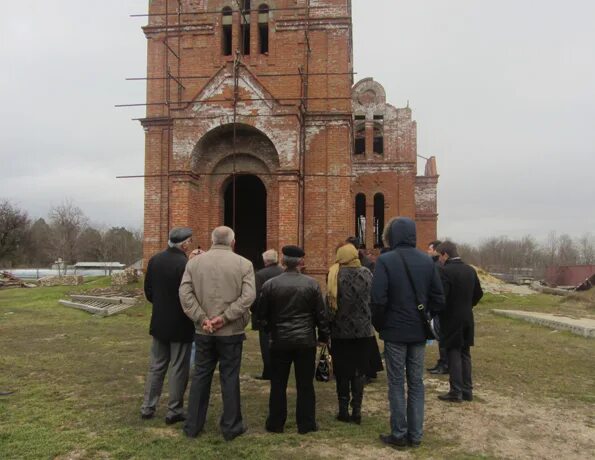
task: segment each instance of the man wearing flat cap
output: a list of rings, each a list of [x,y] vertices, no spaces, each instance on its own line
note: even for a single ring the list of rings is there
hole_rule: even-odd
[[[207,252],[191,259],[187,265],[179,291],[182,306],[187,316],[194,322],[196,329],[195,343],[196,347],[195,368],[189,394],[188,415],[183,432],[189,437],[197,437],[205,425],[213,375],[218,362],[223,406],[223,413],[220,419],[220,428],[225,440],[229,442],[246,431],[241,411],[239,375],[245,334],[244,330],[250,319],[250,308],[255,298],[255,277],[252,262],[233,252],[236,236],[230,227],[222,226],[214,229],[211,236],[212,246]]]
[[[299,434],[304,434],[316,430],[314,379],[316,351],[317,343],[326,343],[330,332],[325,306],[319,285],[315,280],[300,273],[299,269],[303,264],[304,251],[296,246],[286,246],[282,248],[283,264],[286,268],[284,273],[267,281],[263,285],[258,307],[259,321],[262,327],[271,335],[271,387],[269,401],[269,413],[266,422],[266,431],[278,433],[283,432],[287,416],[287,401],[286,392],[289,373],[293,362],[297,391],[296,417]]]
[[[188,380],[191,345],[194,334],[194,326],[191,320],[185,315],[180,302],[178,292],[187,261],[186,253],[191,242],[192,230],[188,228],[173,228],[169,235],[168,248],[152,257],[148,263],[144,285],[145,296],[152,304],[152,313],[150,325],[150,334],[153,338],[150,356],[150,366],[146,382],[144,400],[141,410],[141,418],[146,419],[153,418],[161,395],[165,375],[169,366],[169,400],[167,414],[165,420],[166,424],[172,424],[184,420],[183,399]]]

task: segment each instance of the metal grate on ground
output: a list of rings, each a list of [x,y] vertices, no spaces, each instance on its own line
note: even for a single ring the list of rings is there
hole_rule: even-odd
[[[101,316],[110,316],[125,310],[135,305],[138,302],[136,298],[116,296],[100,296],[78,295],[71,295],[71,300],[60,299],[59,303],[65,306],[82,310]]]

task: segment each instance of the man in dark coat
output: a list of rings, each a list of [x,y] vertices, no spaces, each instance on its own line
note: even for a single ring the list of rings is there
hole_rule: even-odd
[[[470,348],[474,343],[474,327],[473,308],[484,295],[476,271],[470,266],[464,263],[459,256],[456,245],[447,241],[440,244],[437,249],[442,264],[441,277],[446,299],[446,308],[440,313],[441,335],[441,345],[446,348],[449,362],[450,389],[448,393],[438,396],[443,401],[461,402],[463,400],[472,401],[472,381]]]
[[[286,391],[291,364],[294,364],[297,393],[296,416],[298,431],[301,435],[316,430],[314,381],[316,350],[317,343],[327,343],[330,331],[324,301],[318,283],[313,279],[300,273],[298,268],[303,266],[304,251],[296,246],[285,246],[282,250],[286,272],[265,282],[262,288],[258,309],[260,323],[271,336],[271,388],[269,400],[269,412],[266,422],[266,431],[278,433],[283,432],[287,416],[287,400]],[[318,340],[315,334],[318,329]]]
[[[446,350],[441,343],[438,343],[439,349],[439,358],[435,366],[427,369],[431,374],[448,374],[448,361],[447,354]],[[428,244],[427,252],[437,266],[441,266],[439,259],[439,255],[437,251],[438,246],[441,244],[441,240],[435,240]]]
[[[396,448],[409,446],[416,447],[420,445],[423,434],[424,402],[424,386],[423,381],[425,344],[427,336],[424,322],[418,309],[418,304],[423,304],[429,311],[437,312],[444,308],[444,296],[437,268],[430,258],[416,247],[416,224],[409,218],[400,217],[389,221],[386,240],[391,250],[378,257],[372,283],[371,300],[373,324],[380,334],[380,338],[385,341],[385,361],[388,378],[391,434],[380,436],[382,442]],[[407,401],[406,403],[404,386],[405,374],[407,378]],[[406,264],[409,269],[411,282],[406,269]]]
[[[150,333],[153,337],[150,360],[150,367],[146,382],[144,400],[141,410],[141,418],[146,419],[153,418],[162,390],[164,378],[169,366],[169,401],[165,423],[170,424],[185,420],[183,409],[183,399],[188,380],[191,345],[194,334],[194,323],[183,313],[178,292],[187,261],[186,253],[191,242],[192,231],[188,228],[173,228],[169,235],[168,249],[152,257],[148,263],[144,284],[144,289],[147,300],[152,303],[152,313],[150,325]]]
[[[258,300],[263,284],[270,279],[275,277],[283,273],[283,269],[278,265],[278,254],[276,250],[271,249],[264,252],[262,256],[265,267],[257,271],[255,275],[256,296],[256,300],[251,308],[253,329],[258,330],[259,334],[260,349],[263,363],[262,375],[255,377],[260,380],[270,380],[271,376],[270,367],[270,340],[269,335],[258,323]]]

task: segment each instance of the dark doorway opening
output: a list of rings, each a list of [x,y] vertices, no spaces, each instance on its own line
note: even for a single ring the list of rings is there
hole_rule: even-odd
[[[253,175],[235,176],[235,207],[234,203],[234,182],[232,178],[225,187],[224,196],[224,225],[231,227],[235,233],[236,241],[235,252],[252,261],[256,269],[263,268],[263,263],[261,255],[266,249],[266,228],[267,224],[266,207],[266,188],[260,179]],[[235,223],[234,220],[234,208],[235,210]]]

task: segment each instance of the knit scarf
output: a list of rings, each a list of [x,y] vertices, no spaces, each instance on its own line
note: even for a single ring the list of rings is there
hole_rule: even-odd
[[[335,263],[330,267],[327,279],[328,299],[329,309],[334,312],[336,311],[338,307],[337,303],[338,295],[338,276],[341,267],[361,267],[361,262],[360,262],[357,249],[351,244],[346,244],[337,250],[335,261]]]

